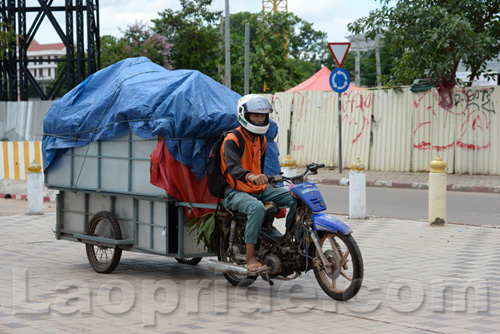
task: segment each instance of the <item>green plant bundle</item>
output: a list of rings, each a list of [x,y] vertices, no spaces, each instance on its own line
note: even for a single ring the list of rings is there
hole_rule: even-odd
[[[196,231],[197,235],[196,234],[197,246],[202,241],[210,252],[215,252],[222,234],[224,237],[227,233],[228,229],[223,223],[220,217],[213,212],[209,212],[201,216],[193,218],[188,224],[189,230],[189,235]]]

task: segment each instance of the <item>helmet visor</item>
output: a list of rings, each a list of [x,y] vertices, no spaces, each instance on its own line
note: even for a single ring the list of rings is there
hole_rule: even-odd
[[[246,102],[245,105],[246,112],[251,113],[260,113],[267,114],[272,112],[273,110],[271,104],[266,99],[262,98],[257,98],[259,99],[253,99]]]

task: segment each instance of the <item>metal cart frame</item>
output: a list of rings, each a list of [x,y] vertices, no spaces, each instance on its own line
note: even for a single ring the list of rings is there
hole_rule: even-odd
[[[150,184],[150,155],[157,144],[157,137],[149,140],[134,135],[130,132],[110,139],[99,140],[88,145],[70,149],[53,162],[45,172],[45,183],[48,188],[60,190],[57,199],[56,238],[84,243],[105,248],[118,248],[122,250],[135,251],[170,256],[180,259],[195,258],[215,255],[207,251],[204,244],[197,245],[195,234],[189,235],[187,227],[188,219],[184,211],[190,207],[216,209],[216,204],[195,203],[181,202],[162,189]],[[122,238],[110,238],[89,234],[89,225],[97,214],[103,212],[110,214],[118,223]]]

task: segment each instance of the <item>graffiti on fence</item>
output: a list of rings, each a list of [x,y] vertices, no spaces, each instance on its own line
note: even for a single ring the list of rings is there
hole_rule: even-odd
[[[457,130],[454,138],[449,142],[444,145],[432,145],[429,141],[414,142],[414,148],[418,150],[424,150],[435,149],[439,152],[457,147],[466,150],[478,151],[488,149],[491,145],[489,133],[491,124],[491,118],[493,114],[496,114],[494,104],[492,100],[492,93],[496,90],[493,86],[485,89],[456,88],[453,97],[453,105],[449,108],[444,108],[440,96],[436,91],[429,91],[425,93],[418,99],[414,101],[416,115],[415,120],[414,138],[417,140],[425,135],[418,135],[419,131],[423,131],[428,127],[442,126],[444,130],[449,123],[447,118],[452,117]],[[435,101],[424,109],[419,108],[422,101],[431,92]],[[425,116],[430,115],[430,119]]]
[[[348,91],[343,94],[342,109],[342,119],[341,117],[342,124],[346,124],[350,127],[356,129],[352,132],[356,135],[352,139],[353,146],[363,134],[366,131],[370,131],[369,127],[371,119],[371,109],[373,98],[373,92],[366,93],[362,93],[359,91]]]
[[[494,86],[480,90],[462,89],[456,92],[454,96],[454,100],[463,102],[456,102],[457,115],[462,117],[459,137],[456,142],[457,146],[463,149],[476,151],[489,148],[491,143],[489,134],[492,114],[495,114],[494,105],[491,96],[495,89]],[[470,143],[467,139],[473,137],[470,135],[474,135],[475,143]],[[488,134],[484,137],[482,134]]]
[[[465,109],[482,109],[487,112],[495,113],[494,106],[491,96],[495,89],[494,87],[491,87],[480,90],[474,90],[470,88],[466,89],[461,89],[456,91],[453,97],[454,101],[454,106],[457,107],[465,102]]]
[[[294,93],[301,96],[301,103],[299,107],[298,123],[299,122],[300,122],[305,115],[306,115],[307,111],[304,107],[305,103],[305,96],[300,92],[298,92]]]

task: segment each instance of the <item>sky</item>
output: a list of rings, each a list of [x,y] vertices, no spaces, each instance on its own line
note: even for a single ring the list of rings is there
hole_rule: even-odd
[[[313,0],[309,1],[299,0],[288,0],[288,11],[313,24],[314,29],[323,31],[328,34],[328,42],[345,42],[348,35],[347,24],[354,21],[358,18],[368,15],[370,11],[380,7],[380,0]],[[100,29],[101,35],[112,35],[118,37],[122,36],[120,30],[125,30],[127,26],[139,21],[150,24],[150,20],[159,17],[158,13],[168,8],[175,10],[181,10],[180,0],[99,0]],[[230,13],[235,13],[243,11],[258,12],[262,10],[262,0],[230,0]],[[46,18],[43,24],[35,36],[36,40],[41,44],[61,42],[59,38]],[[225,0],[213,0],[211,10],[225,11]],[[62,26],[64,25],[64,16],[60,14],[55,16]],[[52,5],[64,5],[64,0],[54,0]],[[27,0],[27,6],[34,5],[37,0]],[[28,24],[34,17],[33,13],[28,18]]]

